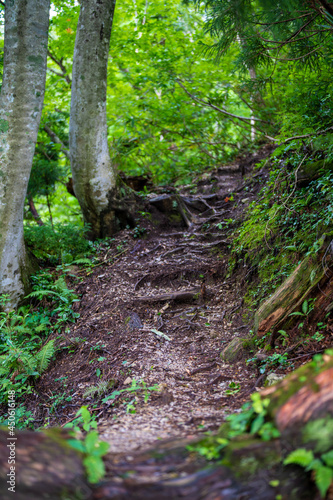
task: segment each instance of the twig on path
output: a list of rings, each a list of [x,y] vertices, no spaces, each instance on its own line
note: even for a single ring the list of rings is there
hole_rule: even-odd
[[[204,371],[208,371],[215,367],[218,364],[215,362],[209,365],[202,366],[196,369],[191,372],[190,373],[191,377],[192,376],[196,374]]]
[[[129,247],[107,260],[99,263],[95,265],[91,266],[90,267],[91,271],[89,272],[87,272],[87,276],[91,274],[93,269],[100,266],[108,263],[112,261],[113,261],[110,267],[112,267],[113,264],[115,264],[115,259],[121,255],[125,253],[129,250]]]
[[[200,288],[193,288],[195,289],[188,290],[184,290],[176,292],[159,295],[153,296],[148,296],[138,297],[134,300],[139,301],[146,301],[153,302],[172,300],[190,300],[198,297],[195,296],[199,296],[200,292]]]
[[[137,282],[134,287],[135,292],[136,291],[138,286],[139,286],[139,284],[143,282],[149,275],[150,274],[147,274],[145,275],[141,278]]]

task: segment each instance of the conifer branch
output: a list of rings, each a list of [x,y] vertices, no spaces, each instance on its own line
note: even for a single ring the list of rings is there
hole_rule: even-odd
[[[176,79],[176,81],[179,85],[191,99],[200,104],[204,106],[210,107],[215,110],[230,117],[235,118],[241,121],[243,121],[247,123],[253,121],[257,121],[268,124],[270,123],[266,121],[259,118],[253,117],[247,117],[239,116],[222,109],[207,101],[202,100],[196,97],[188,91],[185,87],[180,81],[179,79]]]

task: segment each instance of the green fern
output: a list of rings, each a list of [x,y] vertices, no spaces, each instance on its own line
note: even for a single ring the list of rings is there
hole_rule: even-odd
[[[86,265],[91,266],[92,264],[91,260],[87,258],[79,258],[81,259],[77,259],[71,262],[70,265]]]
[[[87,388],[83,395],[83,397],[92,397],[96,395],[100,396],[108,392],[108,390],[112,388],[114,385],[114,381],[112,380],[110,381],[103,381],[99,382],[96,386],[91,386]]]
[[[283,461],[284,465],[292,464],[296,464],[301,466],[305,468],[307,467],[313,462],[314,458],[313,452],[311,450],[307,450],[304,448],[299,448],[290,453],[286,459]]]
[[[43,373],[48,367],[52,357],[53,356],[55,351],[54,344],[54,340],[50,340],[35,356],[36,360],[36,364],[39,374]]]
[[[315,483],[320,493],[322,498],[325,498],[327,492],[333,480],[333,472],[332,468],[323,466],[319,467],[315,470]]]
[[[32,376],[37,374],[36,368],[37,364],[35,355],[24,354],[22,351],[22,355],[20,357],[21,365],[19,369],[21,373],[22,372],[24,371],[27,375]]]
[[[54,288],[59,290],[59,292],[69,292],[66,282],[63,276],[60,276],[54,283]]]
[[[321,457],[323,461],[324,461],[327,466],[332,467],[333,467],[333,450],[332,450],[327,453],[323,454]]]
[[[60,294],[57,292],[52,291],[54,290],[45,289],[43,290],[39,290],[31,292],[26,298],[36,297],[37,298],[40,300],[44,297],[50,295],[54,295],[58,297],[58,298],[62,298]]]

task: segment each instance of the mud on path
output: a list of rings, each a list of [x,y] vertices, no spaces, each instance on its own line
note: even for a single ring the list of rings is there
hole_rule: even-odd
[[[175,228],[167,219],[167,215],[160,214],[159,225],[155,223],[159,212],[155,205],[152,217],[147,213],[141,214],[141,227],[146,227],[145,237],[136,238],[135,230],[124,230],[113,240],[103,243],[99,256],[100,264],[88,271],[72,266],[68,286],[75,289],[81,300],[75,306],[81,318],[58,338],[59,352],[50,369],[41,377],[36,386],[36,398],[29,402],[38,424],[63,425],[73,419],[78,409],[85,404],[96,417],[101,438],[110,443],[110,452],[120,454],[144,449],[161,439],[193,436],[219,427],[226,414],[240,407],[254,388],[256,372],[242,360],[229,364],[223,362],[220,355],[225,345],[236,336],[244,337],[248,331],[243,303],[245,273],[227,276],[228,246],[230,227],[254,197],[259,188],[258,180],[248,180],[242,176],[240,166],[233,166],[206,174],[199,179],[196,195],[189,193],[189,187],[180,193],[192,201],[190,227],[185,227],[178,221]],[[198,201],[207,205],[198,209]]]

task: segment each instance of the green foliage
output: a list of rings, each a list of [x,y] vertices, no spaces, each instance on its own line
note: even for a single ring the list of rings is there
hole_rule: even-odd
[[[52,312],[49,316],[53,318],[53,328],[59,331],[65,322],[75,322],[76,318],[80,315],[74,312],[72,308],[73,303],[78,301],[78,299],[74,292],[67,287],[65,276],[63,275],[57,278],[48,272],[42,271],[31,278],[33,285],[33,292],[28,295],[27,298],[32,298],[44,303],[44,305],[52,305]]]
[[[250,205],[244,221],[238,229],[233,244],[233,253],[237,258],[235,262],[243,260],[257,269],[261,284],[260,288],[253,282],[248,293],[248,301],[254,308],[264,298],[271,294],[292,271],[297,266],[304,256],[317,252],[319,248],[318,242],[324,233],[331,234],[333,230],[333,174],[329,172],[319,173],[319,177],[310,182],[307,187],[296,188],[296,171],[304,156],[295,151],[276,154],[276,158],[272,159],[272,168],[270,172],[270,178],[263,188],[259,200]],[[308,314],[301,311],[296,314],[303,314],[305,318]],[[309,309],[313,308],[313,304],[309,302]]]
[[[59,159],[58,150],[54,148],[53,142],[46,144],[42,143],[36,146],[35,154],[31,173],[28,186],[28,197],[34,198],[37,196],[49,196],[54,193],[56,183],[63,181],[67,174],[67,169],[59,163]]]
[[[30,316],[28,308],[21,308],[17,312],[13,311],[9,312],[0,312],[0,385],[1,389],[0,404],[5,403],[7,394],[9,390],[15,390],[18,398],[26,394],[31,392],[30,380],[38,377],[47,369],[55,351],[54,340],[48,342],[43,344],[43,337],[50,327],[50,320],[47,314],[38,312]],[[6,296],[2,296],[2,303],[6,303]]]
[[[269,398],[262,399],[259,393],[255,393],[251,395],[251,401],[244,404],[240,412],[230,415],[226,419],[227,423],[222,426],[220,430],[220,435],[210,437],[196,444],[188,446],[188,449],[196,452],[203,456],[208,460],[217,460],[223,458],[223,450],[238,437],[244,435],[249,434],[259,436],[262,440],[266,441],[277,438],[281,435],[272,422],[266,419],[267,412],[267,408],[269,404]]]
[[[288,354],[286,353],[282,354],[276,352],[271,355],[267,357],[264,361],[261,361],[259,370],[261,374],[262,374],[272,369],[279,367],[285,367],[291,365],[288,361]],[[257,358],[255,357],[246,361],[249,363],[255,361],[257,362]]]
[[[85,256],[91,253],[93,248],[90,242],[84,238],[89,228],[69,223],[66,224],[58,223],[53,226],[49,224],[41,226],[25,226],[24,231],[26,244],[36,257],[42,261],[48,262],[52,264],[63,263],[70,263],[79,257]]]
[[[146,382],[133,379],[130,387],[123,389],[114,391],[109,395],[103,398],[102,402],[105,403],[110,400],[115,400],[118,396],[125,395],[123,396],[132,395],[143,393],[145,403],[148,401],[151,391],[158,391],[159,389],[158,383],[151,386],[147,386]],[[129,401],[125,399],[126,411],[129,413],[135,413],[135,407],[136,399],[134,398]]]
[[[107,443],[100,440],[97,430],[97,423],[94,417],[93,418],[85,405],[77,412],[75,421],[67,424],[66,424],[65,428],[74,428],[73,439],[68,440],[68,445],[84,454],[83,463],[85,467],[89,483],[96,483],[104,477],[105,473],[105,469],[102,457],[107,453],[109,446]],[[76,436],[79,431],[80,433],[80,425],[86,434],[83,440],[79,440]]]
[[[333,480],[333,450],[330,450],[328,453],[322,454],[320,458],[316,458],[311,450],[307,450],[304,448],[299,448],[290,453],[284,461],[284,465],[292,464],[296,464],[304,468],[308,471],[314,471],[314,475],[315,483],[319,491],[322,498],[325,498],[327,492]]]
[[[100,398],[102,395],[107,393],[114,385],[114,380],[110,380],[112,381],[101,381],[95,386],[91,386],[86,389],[83,395],[84,398],[89,397],[96,397]]]

